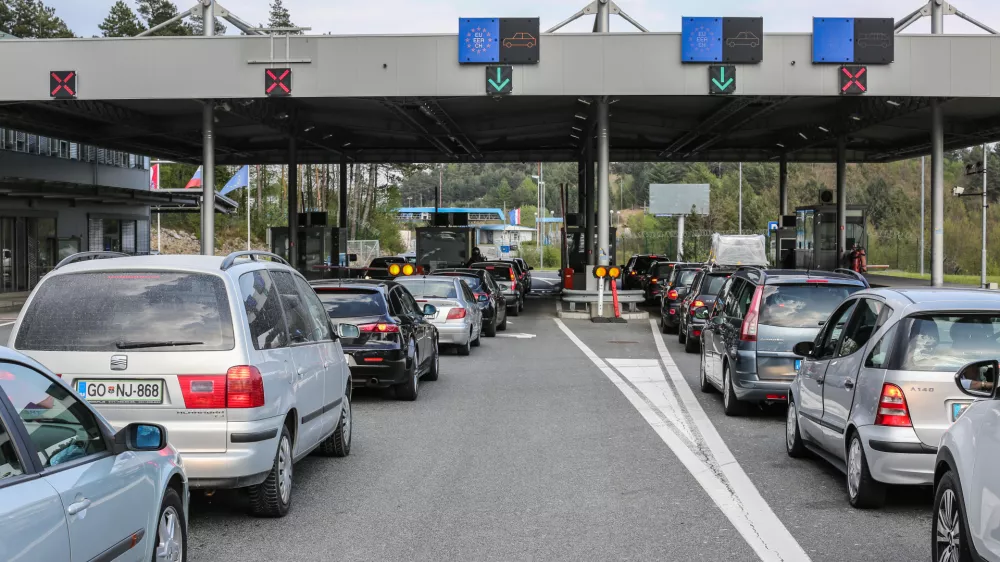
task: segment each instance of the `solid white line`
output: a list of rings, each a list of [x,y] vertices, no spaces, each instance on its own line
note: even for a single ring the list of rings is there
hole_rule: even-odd
[[[14,324],[16,321],[17,320],[9,322],[4,323],[0,323],[0,327],[3,327]]]
[[[743,479],[736,478],[735,482],[727,476],[728,483],[719,474],[725,474],[725,468],[717,467],[718,459],[711,459],[708,451],[699,451],[708,457],[711,465],[702,460],[663,420],[659,414],[669,417],[667,413],[652,407],[641,397],[559,319],[554,319],[558,326],[575,345],[587,356],[624,395],[700,484],[705,491],[763,562],[809,562],[809,558],[765,504],[766,514],[757,509],[752,512],[747,509],[745,496],[753,496],[746,491],[747,485],[756,493],[752,483],[743,474]],[[730,465],[742,472],[730,453]],[[678,388],[690,390],[683,379]],[[787,536],[788,543],[779,536],[782,530]],[[761,519],[752,518],[753,513],[760,513]],[[703,418],[705,413],[699,406],[699,412]],[[714,427],[704,418],[713,431]],[[699,423],[699,430],[705,431]],[[759,494],[754,494],[762,501]]]
[[[684,414],[670,385],[664,380],[663,373],[658,360],[617,359],[607,358],[606,361],[623,376],[652,403],[652,405],[663,413],[668,421],[674,425],[689,442],[695,442],[695,437],[688,424]]]
[[[680,399],[716,460],[747,515],[754,523],[754,527],[768,550],[764,553],[757,551],[762,560],[809,560],[809,557],[762,497],[759,492],[735,458],[695,397],[693,392],[667,350],[655,321],[650,321],[655,344],[669,376],[677,390]]]

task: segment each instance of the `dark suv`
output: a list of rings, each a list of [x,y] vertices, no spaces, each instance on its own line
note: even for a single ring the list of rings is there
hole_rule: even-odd
[[[724,412],[729,416],[742,414],[749,403],[786,400],[789,388],[801,363],[801,358],[792,352],[796,343],[814,338],[833,311],[851,294],[868,286],[864,278],[853,272],[835,273],[793,270],[766,270],[759,268],[739,268],[723,285],[702,334],[700,385],[704,393],[716,388],[723,393]]]
[[[686,296],[697,274],[702,270],[702,266],[689,264],[678,264],[672,270],[670,276],[665,282],[662,289],[662,298],[660,304],[660,328],[662,333],[676,333],[680,322],[679,318],[681,310],[680,305],[681,300]]]
[[[678,335],[679,343],[684,344],[686,352],[693,353],[699,350],[702,332],[709,312],[712,308],[718,295],[726,281],[735,270],[731,268],[706,268],[699,272],[692,283],[690,289],[679,305],[677,315],[679,320]]]
[[[662,296],[665,291],[664,288],[670,279],[675,267],[682,265],[672,262],[662,261],[651,264],[645,276],[644,288],[646,301],[652,301]]]
[[[626,264],[622,271],[622,290],[642,290],[650,267],[655,262],[665,258],[654,254],[647,254],[645,255],[633,255]]]

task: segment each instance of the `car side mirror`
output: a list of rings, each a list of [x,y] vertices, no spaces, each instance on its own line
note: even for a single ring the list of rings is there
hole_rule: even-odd
[[[480,294],[477,298],[478,302],[488,302],[489,298],[488,294],[483,293],[485,294]]]
[[[360,337],[360,329],[358,326],[351,324],[338,324],[336,327],[336,332],[340,338],[349,339],[354,339]]]
[[[807,342],[801,342],[797,344],[793,347],[793,353],[799,356],[804,357],[812,357],[815,347],[814,342],[809,341]]]
[[[996,360],[986,360],[971,363],[960,369],[955,376],[956,384],[963,393],[978,398],[993,398],[997,385],[998,373],[1000,373],[1000,363]]]
[[[429,304],[425,304],[423,308],[423,312],[424,316],[433,316],[437,314],[437,308],[433,305]]]
[[[528,269],[529,271],[533,271],[534,269],[534,267],[533,266],[529,266]]]
[[[115,446],[118,452],[132,451],[141,452],[159,451],[167,447],[167,431],[163,426],[149,423],[131,423],[114,435]]]

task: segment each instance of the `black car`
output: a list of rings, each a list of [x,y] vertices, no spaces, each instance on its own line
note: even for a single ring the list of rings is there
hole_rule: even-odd
[[[376,281],[350,280],[346,281],[318,281],[311,284],[333,320],[357,325],[361,332],[358,338],[340,340],[350,366],[353,387],[393,388],[399,400],[416,400],[419,389],[419,380],[437,381],[439,374],[439,350],[437,328],[424,317],[437,313],[432,304],[420,307],[410,293],[401,285],[392,281]]]
[[[477,298],[477,303],[483,314],[483,334],[493,338],[498,330],[506,330],[507,324],[507,300],[501,288],[494,280],[488,271],[480,269],[438,269],[433,274],[437,276],[459,276],[466,282]]]
[[[622,290],[642,290],[650,266],[657,261],[662,261],[665,257],[654,254],[646,254],[642,255],[633,255],[626,264],[622,271]]]
[[[530,292],[530,274],[526,265],[521,265],[524,263],[516,260],[502,260],[503,263],[508,263],[514,266],[519,288],[522,295],[525,296]]]
[[[510,260],[519,265],[519,266],[525,273],[525,277],[524,281],[526,289],[525,288],[525,293],[529,293],[532,289],[532,276],[530,272],[533,270],[533,267],[529,266],[526,261],[522,258],[514,258]]]
[[[656,299],[666,292],[665,288],[670,279],[675,267],[682,265],[675,262],[662,261],[652,263],[644,277],[643,286],[645,293],[645,300],[652,301]]]
[[[679,318],[681,310],[681,301],[687,294],[696,276],[702,269],[701,265],[678,264],[673,268],[670,276],[664,286],[660,308],[660,328],[662,333],[673,333],[677,331],[680,322]]]
[[[517,278],[516,267],[514,264],[507,262],[479,262],[471,264],[470,269],[484,270],[491,274],[494,281],[498,284],[507,300],[506,304],[508,313],[513,316],[518,316],[524,307],[524,296]]]
[[[685,351],[693,353],[699,350],[701,336],[708,314],[714,304],[719,293],[726,280],[733,273],[734,269],[723,268],[721,269],[705,269],[697,274],[689,290],[679,306],[678,313],[680,324],[678,328],[678,334],[679,342],[685,345]]]

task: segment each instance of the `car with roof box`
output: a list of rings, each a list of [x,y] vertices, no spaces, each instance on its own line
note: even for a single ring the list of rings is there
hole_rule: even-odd
[[[9,346],[49,366],[118,429],[136,422],[160,424],[169,431],[171,445],[181,453],[191,488],[247,488],[251,512],[257,516],[285,516],[292,502],[293,464],[315,450],[330,456],[347,456],[352,444],[351,375],[339,340],[357,336],[357,326],[331,324],[320,300],[303,277],[280,257],[263,252],[236,252],[227,256],[148,256],[122,257],[90,253],[67,257],[42,279],[29,297],[12,330]]]

